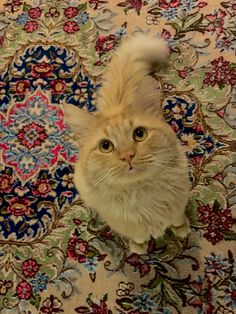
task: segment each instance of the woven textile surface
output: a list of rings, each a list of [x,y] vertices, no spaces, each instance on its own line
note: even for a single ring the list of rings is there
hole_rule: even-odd
[[[236,310],[236,91],[236,0],[92,0],[88,1],[58,0],[0,0],[0,313],[43,314],[65,313],[110,314],[114,313],[123,314],[233,314]],[[126,241],[115,234],[102,222],[94,211],[90,211],[84,207],[73,184],[73,165],[79,157],[79,149],[71,131],[63,119],[62,103],[66,102],[91,111],[95,110],[97,89],[101,83],[101,77],[111,57],[124,38],[137,30],[161,36],[168,41],[171,53],[169,70],[156,73],[155,77],[161,89],[163,114],[181,141],[188,155],[192,185],[191,195],[187,210],[191,223],[192,232],[187,239],[178,239],[169,231],[160,239],[150,241],[147,255],[130,254],[128,250]]]

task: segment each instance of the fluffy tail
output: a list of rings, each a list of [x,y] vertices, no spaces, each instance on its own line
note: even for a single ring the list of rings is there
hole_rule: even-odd
[[[169,54],[169,50],[166,42],[160,38],[156,38],[141,34],[140,34],[123,42],[116,52],[111,61],[104,76],[104,81],[99,93],[97,108],[106,116],[110,116],[118,113],[122,111],[124,107],[128,106],[134,102],[138,86],[145,76],[149,74],[154,65],[166,62]]]

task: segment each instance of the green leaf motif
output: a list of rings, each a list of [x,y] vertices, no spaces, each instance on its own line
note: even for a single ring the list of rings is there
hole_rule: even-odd
[[[30,304],[34,305],[38,310],[41,300],[41,296],[39,294],[35,294],[34,296],[33,294],[30,300]]]
[[[116,301],[119,306],[121,306],[121,308],[125,310],[129,310],[133,309],[133,304],[132,306],[133,302],[132,299],[131,299],[127,297],[123,297],[125,298],[117,299]]]
[[[213,206],[213,210],[216,211],[220,210],[221,206],[220,202],[216,199],[214,202]]]
[[[78,8],[79,11],[86,11],[87,9],[87,2],[84,3],[79,5]]]
[[[28,5],[24,2],[23,7],[23,12],[25,12],[30,11],[28,10],[32,7],[29,5]]]
[[[166,25],[171,25],[176,31],[176,33],[179,33],[181,29],[181,26],[179,24],[172,22],[174,23],[169,23]]]
[[[235,232],[231,230],[227,231],[225,231],[223,232],[224,236],[224,239],[229,241],[236,240],[236,232]]]
[[[169,304],[173,306],[179,311],[180,311],[180,306],[181,300],[175,291],[170,284],[165,281],[163,281],[163,293],[166,299],[167,304]]]

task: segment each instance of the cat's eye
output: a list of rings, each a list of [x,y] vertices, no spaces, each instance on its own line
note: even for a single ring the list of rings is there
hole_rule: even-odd
[[[113,143],[109,140],[108,139],[104,139],[100,141],[99,147],[100,151],[104,153],[111,153],[109,152],[113,151],[114,147]]]
[[[146,129],[142,127],[139,127],[135,129],[133,133],[133,138],[136,142],[140,142],[144,141],[147,137],[147,131]]]

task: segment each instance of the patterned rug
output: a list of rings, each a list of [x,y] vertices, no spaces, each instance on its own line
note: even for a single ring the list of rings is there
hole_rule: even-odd
[[[235,0],[113,0],[67,1],[25,0],[1,0],[0,5],[0,312],[4,314],[80,313],[93,314],[176,314],[233,314],[236,310],[236,153],[236,4]],[[160,239],[150,241],[147,255],[129,254],[125,241],[113,233],[96,215],[83,207],[73,183],[73,165],[78,158],[78,148],[71,131],[63,120],[62,103],[65,102],[95,111],[95,92],[101,81],[101,76],[114,51],[125,36],[136,31],[148,31],[153,34],[158,34],[168,41],[171,49],[170,66],[168,73],[157,73],[156,78],[161,87],[164,116],[186,148],[189,159],[192,184],[191,197],[187,209],[191,222],[192,232],[187,240],[176,239],[170,231]]]

